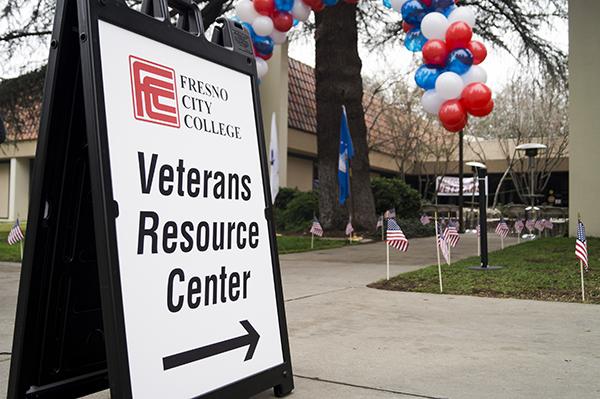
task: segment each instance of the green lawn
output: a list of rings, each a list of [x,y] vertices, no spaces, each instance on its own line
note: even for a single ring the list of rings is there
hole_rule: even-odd
[[[295,236],[278,236],[277,239],[279,254],[295,253],[309,251],[311,250],[311,237]],[[315,237],[314,244],[314,250],[336,248],[344,246],[348,243],[346,240],[342,240],[322,239]]]
[[[509,247],[503,251],[497,251],[490,254],[490,264],[505,266],[502,270],[484,272],[468,270],[467,266],[479,265],[479,259],[474,257],[457,262],[451,266],[444,265],[442,269],[444,293],[449,294],[528,299],[571,302],[581,302],[580,268],[574,254],[574,238],[551,238],[527,242],[519,245]],[[368,286],[374,288],[392,290],[416,292],[439,293],[438,268],[434,265],[417,271],[401,274],[388,281],[379,281]],[[590,265],[590,271],[585,273],[586,301],[592,303],[600,303],[600,238],[590,238],[588,242]]]

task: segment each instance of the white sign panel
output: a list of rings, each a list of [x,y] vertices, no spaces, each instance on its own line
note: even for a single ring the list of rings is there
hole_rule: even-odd
[[[264,215],[265,201],[250,77],[101,21],[99,25],[102,68],[113,194],[120,207],[116,227],[128,355],[133,396],[139,398],[188,398],[209,392],[283,363],[283,358],[267,222]]]
[[[459,186],[460,180],[458,177],[454,177],[444,176],[445,177],[438,176],[436,180],[436,184],[437,194],[441,196],[459,196]],[[477,179],[470,177],[472,178],[463,178],[463,196],[478,196],[479,194],[478,186],[479,186]],[[487,181],[487,175],[486,178],[486,191],[488,186]]]

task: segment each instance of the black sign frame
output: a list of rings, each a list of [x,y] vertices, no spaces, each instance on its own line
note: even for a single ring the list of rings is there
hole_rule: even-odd
[[[117,249],[115,220],[118,216],[118,204],[113,199],[99,44],[98,20],[104,21],[145,37],[251,76],[265,203],[265,216],[267,220],[283,359],[282,364],[200,396],[204,398],[245,398],[273,387],[276,396],[286,396],[294,387],[279,262],[273,218],[265,143],[255,62],[248,32],[238,23],[226,20],[214,32],[212,42],[205,38],[199,9],[188,0],[144,0],[140,11],[133,10],[121,0],[59,0],[57,4],[44,95],[34,171],[25,249],[19,290],[8,392],[8,398],[63,398],[78,397],[110,387],[111,398],[132,398]],[[175,13],[179,16],[177,24],[169,22]],[[88,306],[84,311],[76,308],[83,301]]]

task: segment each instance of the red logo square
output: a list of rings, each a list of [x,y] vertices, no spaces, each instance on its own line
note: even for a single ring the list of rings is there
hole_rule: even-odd
[[[175,71],[171,68],[146,60],[130,55],[129,59],[134,111],[134,117],[138,120],[179,128],[180,126],[179,113],[177,100],[176,79]]]

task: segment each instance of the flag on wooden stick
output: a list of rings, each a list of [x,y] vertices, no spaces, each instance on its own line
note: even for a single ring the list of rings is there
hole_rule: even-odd
[[[503,239],[507,237],[510,230],[504,218],[501,218],[501,219],[496,227],[495,232]]]
[[[17,218],[8,235],[8,240],[7,240],[9,245],[13,245],[18,243],[22,241],[24,237],[23,233],[20,227],[19,219]]]
[[[581,220],[578,220],[577,231],[576,247],[575,252],[576,256],[581,262],[586,271],[588,271],[588,258],[587,243],[585,231],[585,228]]]
[[[350,237],[354,230],[352,224],[351,225],[351,220],[349,220],[347,225],[345,229],[345,234]]]
[[[520,219],[516,221],[514,225],[514,228],[518,235],[520,235],[523,230],[525,226],[524,221]]]
[[[323,230],[321,225],[317,218],[315,217],[312,224],[310,231],[310,233],[319,237],[322,237],[323,235]]]
[[[448,265],[450,264],[449,255],[450,257],[450,251],[449,244],[448,242],[444,231],[442,231],[441,226],[438,229],[438,236],[437,243],[445,260]]]
[[[421,221],[422,225],[428,225],[431,221],[430,217],[428,215],[424,214],[420,217],[420,223]]]
[[[395,219],[390,219],[387,223],[386,239],[387,245],[396,249],[403,252],[407,251],[409,243],[406,237],[400,227],[397,223]]]
[[[457,224],[458,223],[451,220],[449,220],[448,224],[444,231],[444,235],[446,240],[451,247],[454,248],[458,243],[460,239],[460,236],[458,232]]]

